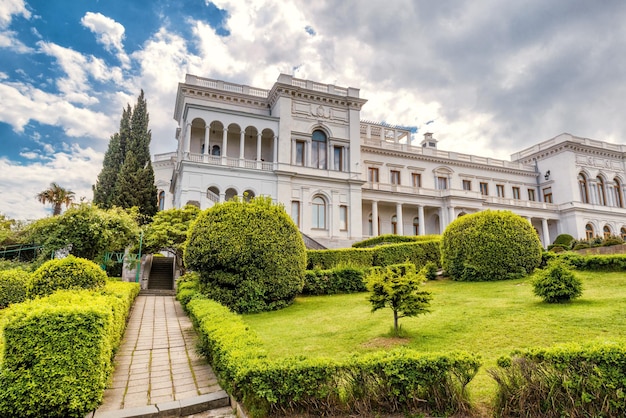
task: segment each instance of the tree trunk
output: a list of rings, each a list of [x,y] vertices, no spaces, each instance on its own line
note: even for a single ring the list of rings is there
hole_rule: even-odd
[[[399,336],[398,321],[398,311],[394,310],[393,312],[394,314],[394,333],[397,338]]]

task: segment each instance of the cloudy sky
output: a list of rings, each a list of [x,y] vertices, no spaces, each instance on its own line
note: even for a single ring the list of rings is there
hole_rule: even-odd
[[[418,127],[418,136],[427,131],[434,132],[440,148],[506,159],[511,153],[564,132],[617,143],[626,143],[626,2],[615,0],[592,2],[585,0],[528,0],[521,2],[493,0],[442,1],[416,0],[213,0],[0,0],[0,213],[16,219],[35,219],[51,213],[34,196],[54,181],[89,200],[110,137],[118,128],[122,108],[144,89],[151,121],[153,154],[175,150],[175,123],[172,118],[177,84],[189,73],[268,89],[281,72],[326,83],[361,88],[361,96],[369,100],[361,113],[364,119]]]

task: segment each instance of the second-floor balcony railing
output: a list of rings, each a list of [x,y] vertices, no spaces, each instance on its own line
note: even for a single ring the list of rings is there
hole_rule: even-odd
[[[252,169],[267,171],[271,171],[275,169],[275,165],[273,162],[269,162],[229,157],[194,153],[183,153],[183,160],[214,165]]]

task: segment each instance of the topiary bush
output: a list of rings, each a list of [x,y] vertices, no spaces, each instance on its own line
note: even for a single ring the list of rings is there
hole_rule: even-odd
[[[566,249],[570,249],[575,241],[575,238],[572,236],[568,234],[561,234],[556,237],[556,238],[553,243],[553,245],[557,245],[561,246]]]
[[[0,309],[3,309],[13,303],[19,303],[25,301],[27,298],[29,282],[30,282],[30,273],[21,269],[10,269],[8,270],[0,271]]]
[[[437,277],[438,268],[436,263],[429,261],[424,265],[420,271],[420,273],[424,276],[426,280],[435,280]]]
[[[522,277],[533,272],[535,268],[539,266],[541,260],[542,248],[536,232],[527,220],[508,211],[493,211],[487,210],[458,218],[447,227],[442,237],[441,248],[442,266],[446,273],[454,280],[467,281],[485,281],[498,280]]]
[[[569,268],[568,264],[565,261],[556,259],[550,262],[546,268],[537,272],[532,282],[534,295],[541,297],[546,303],[565,303],[582,295],[582,283]]]
[[[184,253],[184,261],[187,268],[200,274],[200,285],[203,293],[237,312],[256,312],[281,308],[290,304],[303,287],[306,259],[305,246],[299,231],[282,206],[273,204],[269,197],[257,197],[248,202],[236,200],[218,204],[200,214],[190,229]]]
[[[50,294],[57,290],[64,289],[94,289],[103,287],[107,281],[107,275],[98,265],[91,261],[73,256],[69,256],[62,259],[49,260],[42,265],[33,273],[30,292],[31,296],[45,296]]]

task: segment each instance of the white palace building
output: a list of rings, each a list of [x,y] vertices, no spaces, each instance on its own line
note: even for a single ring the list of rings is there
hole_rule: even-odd
[[[440,150],[432,133],[427,133],[420,139],[413,138],[410,128],[360,120],[360,110],[367,100],[360,97],[359,89],[327,85],[282,74],[269,90],[189,75],[178,87],[174,115],[179,127],[176,132],[177,148],[175,152],[154,155],[154,168],[161,210],[192,203],[203,209],[236,196],[247,197],[265,195],[282,204],[305,235],[329,248],[345,247],[358,240],[383,234],[420,235],[441,233],[451,221],[462,215],[488,209],[511,211],[527,219],[536,229],[545,247],[563,232],[578,238],[608,235],[626,236],[626,208],[624,204],[624,185],[626,181],[626,146],[563,134],[512,154],[510,161]]]

